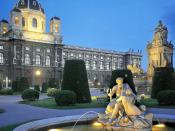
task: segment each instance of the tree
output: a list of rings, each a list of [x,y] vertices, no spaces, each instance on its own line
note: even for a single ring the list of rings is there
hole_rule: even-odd
[[[91,98],[89,88],[88,82],[86,69],[85,64],[83,60],[67,60],[65,64],[63,78],[62,86],[62,90],[67,90],[74,91],[76,93],[77,97],[77,101],[78,103],[91,102]]]
[[[157,98],[157,94],[161,91],[166,90],[175,90],[174,79],[175,81],[174,74],[174,69],[171,67],[157,67],[159,68],[155,68],[153,78],[151,97],[153,98]]]
[[[116,78],[120,77],[124,78],[123,83],[128,83],[128,84],[132,90],[134,94],[135,93],[136,94],[135,86],[133,80],[133,76],[130,70],[115,70],[111,72],[113,73],[112,74],[110,82],[110,86],[108,86],[112,89],[115,84],[116,86]]]
[[[54,78],[49,78],[48,85],[49,88],[59,88],[59,81]]]
[[[19,81],[21,82],[19,82],[18,91],[23,91],[27,89],[29,89],[29,83],[27,78],[25,77],[21,77]]]

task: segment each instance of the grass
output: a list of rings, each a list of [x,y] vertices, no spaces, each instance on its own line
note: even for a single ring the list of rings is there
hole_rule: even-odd
[[[6,126],[0,128],[0,131],[14,131],[12,130],[18,126],[20,125],[18,124],[14,125],[10,125]]]
[[[140,103],[148,107],[158,108],[162,108],[173,109],[171,108],[175,109],[175,105],[159,105],[158,101],[157,100],[157,99],[150,98],[146,98],[144,99],[143,99],[139,102],[142,102]]]
[[[90,103],[78,103],[74,105],[66,106],[57,106],[55,102],[54,98],[49,98],[47,99],[35,101],[23,101],[19,103],[26,104],[34,106],[46,108],[53,109],[71,109],[86,108],[94,108],[103,107],[107,107],[105,106],[109,103],[107,101],[106,103],[104,99],[104,102],[100,102],[98,101],[94,98],[92,98],[92,102]]]

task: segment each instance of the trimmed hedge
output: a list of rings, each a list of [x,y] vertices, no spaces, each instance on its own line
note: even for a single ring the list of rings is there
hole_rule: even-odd
[[[91,102],[91,96],[90,94],[88,82],[86,69],[85,64],[83,60],[67,60],[65,64],[63,78],[62,86],[62,90],[69,90],[75,92],[77,96],[77,101],[78,103],[82,103]]]
[[[47,83],[43,83],[42,86],[42,90],[40,90],[44,93],[46,93],[48,88],[48,84]]]
[[[36,91],[40,92],[40,88],[39,85],[35,85],[34,88],[34,90],[38,90]]]
[[[13,90],[8,88],[4,88],[0,90],[0,94],[3,95],[13,95]]]
[[[35,90],[31,89],[27,89],[22,92],[22,96],[21,96],[23,100],[32,101],[38,100],[39,98],[39,92]]]
[[[175,90],[163,90],[165,91],[160,91],[157,96],[158,101],[160,105],[175,105]]]
[[[134,94],[135,93],[136,95],[135,85],[134,85],[132,72],[129,70],[116,70],[112,71],[112,74],[110,82],[110,86],[108,86],[112,89],[115,84],[116,86],[116,78],[120,77],[124,78],[123,84],[124,83],[128,83],[128,84],[132,90]],[[115,97],[117,96],[112,96]]]
[[[59,94],[57,93],[61,91],[60,90],[55,88],[48,88],[47,92],[47,96],[51,97],[55,97],[57,95],[55,94]]]
[[[72,91],[67,90],[63,90],[63,91],[58,92],[55,97],[55,101],[58,106],[63,106],[74,105],[76,102],[76,94]]]
[[[160,68],[155,68],[154,74],[153,77],[152,89],[151,96],[153,98],[157,98],[157,94],[161,91],[166,90],[175,90],[175,86],[174,83],[175,85],[174,79],[175,81],[174,74],[174,69],[170,67],[158,67]]]

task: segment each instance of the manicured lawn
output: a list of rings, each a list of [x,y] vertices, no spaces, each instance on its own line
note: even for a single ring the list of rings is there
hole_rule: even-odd
[[[140,101],[141,103],[142,104],[148,107],[159,108],[171,108],[169,109],[174,108],[175,108],[175,105],[159,105],[158,101],[156,100],[158,99],[146,98]]]
[[[55,102],[54,98],[49,98],[47,99],[35,101],[29,102],[31,101],[23,101],[19,103],[26,104],[39,107],[54,109],[69,109],[84,108],[92,108],[103,107],[107,107],[105,106],[109,103],[107,101],[106,103],[104,99],[104,101],[100,101],[100,102],[95,99],[94,100],[93,98],[91,103],[79,103],[74,105],[66,106],[57,106]]]
[[[0,131],[14,131],[12,130],[18,126],[19,125],[10,125],[8,126],[2,127],[1,126]]]

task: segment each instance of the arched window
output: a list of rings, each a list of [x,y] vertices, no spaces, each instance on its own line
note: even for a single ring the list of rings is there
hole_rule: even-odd
[[[3,64],[4,62],[4,58],[3,53],[0,53],[0,64]]]
[[[30,64],[30,58],[29,54],[25,54],[25,64]]]
[[[50,56],[46,56],[46,66],[50,66]]]
[[[35,28],[37,28],[37,19],[35,18],[33,18],[32,22],[32,26]]]
[[[24,28],[25,24],[25,18],[23,16],[22,21],[22,25]]]
[[[17,17],[15,17],[15,21],[14,19],[15,25],[19,25],[19,18]]]
[[[58,30],[58,24],[55,24],[55,31],[57,34]]]
[[[40,55],[36,55],[36,65],[40,65],[41,63],[41,59]]]
[[[3,28],[3,33],[4,35],[7,31],[7,27],[5,25]]]

